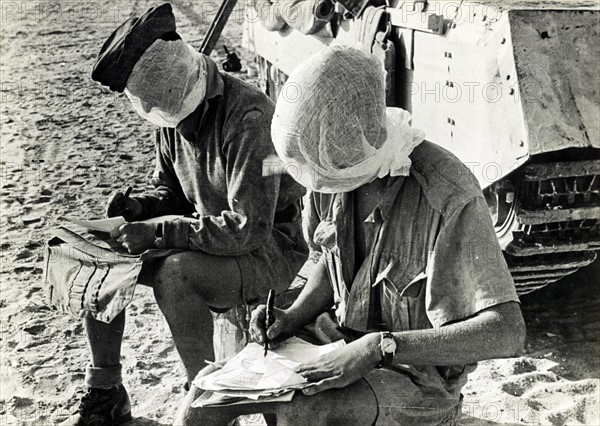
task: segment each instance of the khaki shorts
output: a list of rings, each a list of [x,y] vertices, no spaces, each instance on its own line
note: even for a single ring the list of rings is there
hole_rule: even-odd
[[[375,425],[430,426],[452,426],[457,425],[461,414],[462,396],[457,390],[454,394],[446,392],[443,386],[436,388],[420,386],[419,381],[426,374],[437,375],[433,366],[424,368],[422,370],[407,366],[406,370],[389,367],[375,369],[368,373],[364,378],[373,391],[378,403],[378,416]],[[297,336],[314,344],[325,344],[341,340],[348,342],[361,338],[362,334],[352,330],[340,328],[336,321],[334,311],[319,315],[315,321],[302,329]]]
[[[308,248],[302,236],[301,222],[274,225],[270,241],[262,247],[246,255],[234,257],[239,267],[242,279],[242,292],[246,305],[252,305],[265,299],[270,289],[274,289],[278,293],[282,292],[288,288],[308,258]]]

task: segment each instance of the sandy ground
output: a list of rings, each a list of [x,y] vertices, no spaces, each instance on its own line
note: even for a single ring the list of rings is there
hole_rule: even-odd
[[[152,168],[153,149],[152,128],[134,113],[125,98],[98,87],[89,77],[94,58],[106,36],[132,12],[140,12],[154,3],[146,0],[118,3],[109,1],[52,3],[2,0],[0,43],[1,104],[0,305],[0,424],[51,424],[70,415],[83,391],[82,380],[88,352],[79,321],[55,313],[46,308],[43,281],[43,245],[61,215],[68,214],[84,217],[101,217],[107,195],[132,183],[139,192],[147,188]],[[464,425],[490,424],[599,424],[599,316],[598,311],[600,264],[522,299],[529,332],[525,357],[484,362],[474,374],[465,390]],[[182,392],[184,374],[165,323],[148,289],[140,287],[129,310],[123,352],[125,383],[131,395],[136,425],[170,425]],[[198,47],[214,8],[174,1],[179,29],[185,39]],[[240,49],[241,29],[239,18],[228,25],[223,39],[232,49]],[[248,423],[260,423],[259,417],[247,419]],[[221,51],[215,57],[219,64],[224,59]]]

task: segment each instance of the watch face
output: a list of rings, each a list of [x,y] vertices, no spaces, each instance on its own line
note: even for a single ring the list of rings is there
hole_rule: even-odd
[[[391,338],[384,338],[382,341],[382,350],[386,353],[394,353],[396,349],[396,345],[395,341]]]

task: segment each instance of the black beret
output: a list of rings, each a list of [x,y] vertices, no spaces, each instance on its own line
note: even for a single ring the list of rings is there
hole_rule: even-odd
[[[180,38],[176,32],[176,25],[171,4],[166,3],[157,7],[149,8],[140,18],[131,18],[118,27],[105,42],[98,56],[92,72],[92,79],[108,87],[114,91],[121,92],[125,89],[127,81],[136,63],[146,50],[158,39],[174,40]]]

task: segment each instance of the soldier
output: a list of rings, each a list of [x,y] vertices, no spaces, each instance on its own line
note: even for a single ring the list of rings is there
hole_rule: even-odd
[[[275,323],[265,330],[265,305],[259,306],[252,314],[251,335],[259,343],[296,334],[317,345],[344,339],[348,344],[312,362],[301,365],[296,369],[309,383],[290,403],[269,403],[217,408],[190,409],[190,404],[201,391],[193,386],[177,419],[176,424],[225,424],[238,414],[255,412],[274,413],[283,424],[310,424],[395,425],[456,425],[461,411],[461,390],[479,360],[516,356],[523,350],[525,331],[515,288],[495,235],[483,194],[474,176],[454,155],[424,139],[424,133],[410,127],[410,114],[398,108],[385,108],[385,88],[381,64],[372,56],[352,48],[330,47],[295,68],[287,83],[299,93],[292,103],[280,96],[272,125],[273,142],[282,161],[292,170],[301,171],[293,177],[313,191],[306,221],[308,242],[323,255],[299,297],[288,310],[275,310]]]
[[[112,234],[131,253],[140,253],[150,248],[181,249],[163,260],[145,263],[137,282],[152,286],[158,304],[166,318],[190,382],[200,369],[204,359],[213,359],[211,311],[225,311],[236,305],[258,303],[271,288],[281,291],[288,286],[306,259],[308,250],[301,231],[301,199],[306,190],[289,177],[262,177],[263,160],[275,154],[270,135],[270,125],[274,107],[272,102],[256,88],[220,72],[209,58],[197,52],[178,35],[171,4],[163,4],[127,21],[117,28],[103,45],[94,67],[92,78],[113,91],[125,93],[141,116],[157,126],[156,162],[152,183],[156,190],[137,196],[126,197],[117,192],[108,203],[108,216],[122,215],[130,222]],[[115,425],[131,420],[129,397],[122,384],[120,354],[125,315],[124,311],[109,324],[90,318],[84,319],[91,352],[91,363],[86,370],[86,384],[89,389],[73,422],[79,425]],[[141,220],[171,214],[191,214],[196,217],[149,224]]]

